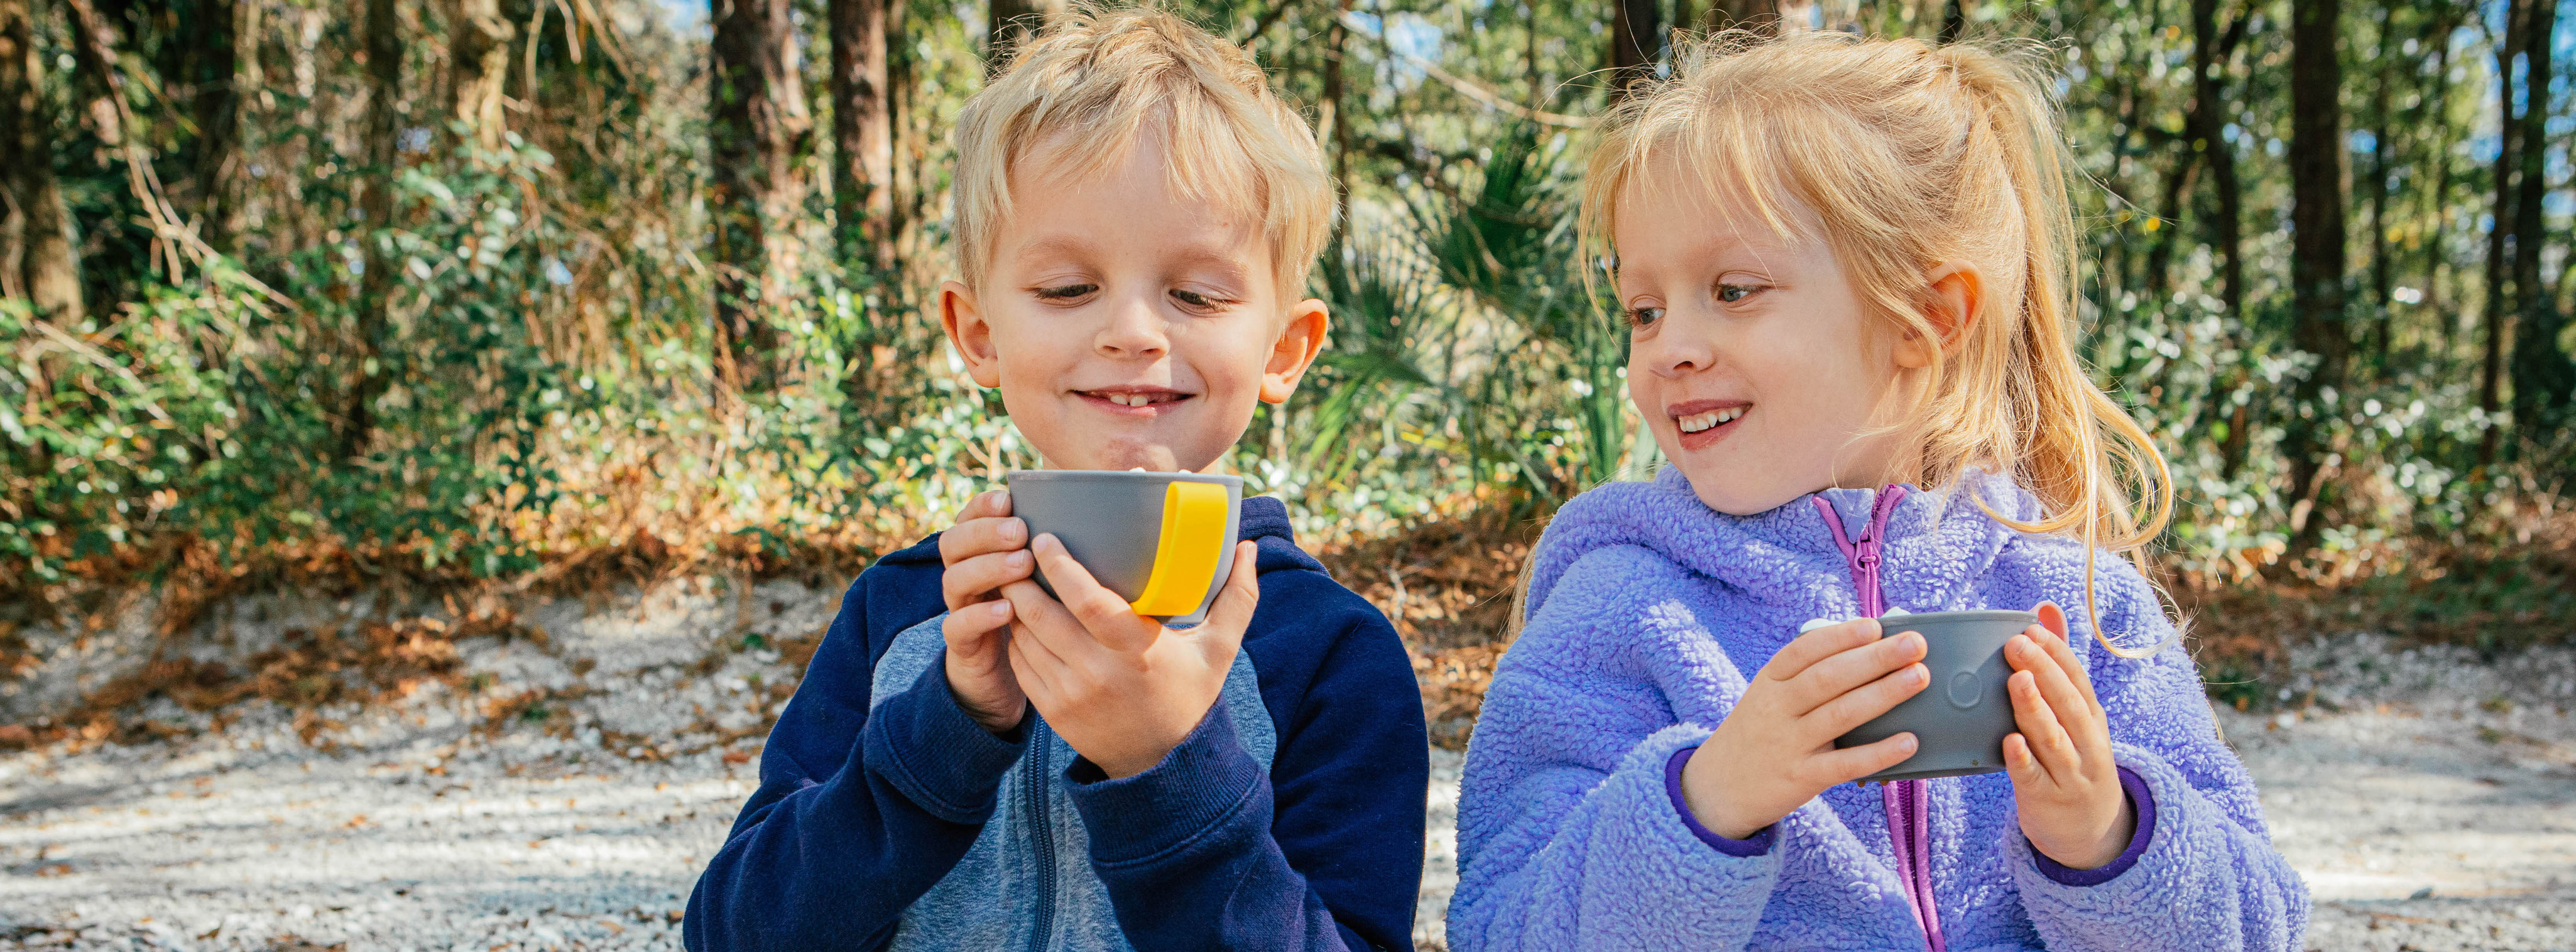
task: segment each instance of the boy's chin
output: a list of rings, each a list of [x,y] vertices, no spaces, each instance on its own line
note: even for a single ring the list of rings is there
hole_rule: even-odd
[[[1080,435],[1071,435],[1068,439],[1050,442],[1062,445],[1037,447],[1049,468],[1075,470],[1108,470],[1121,471],[1139,469],[1155,472],[1194,471],[1204,468],[1206,464],[1192,465],[1196,460],[1171,445],[1118,439],[1085,439]]]

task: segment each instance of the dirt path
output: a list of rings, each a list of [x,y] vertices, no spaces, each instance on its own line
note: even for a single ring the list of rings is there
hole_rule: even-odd
[[[754,781],[758,737],[724,738],[774,701],[768,688],[789,671],[777,652],[741,644],[815,629],[830,599],[783,583],[738,593],[683,591],[601,610],[569,604],[536,616],[551,635],[541,647],[518,641],[470,648],[475,689],[431,689],[392,709],[332,711],[342,723],[308,745],[289,712],[256,701],[222,732],[74,755],[40,751],[0,755],[0,948],[331,949],[677,949],[677,916],[689,888]],[[2537,652],[2488,664],[2450,651],[2393,652],[2374,638],[2342,638],[2300,652],[2293,692],[2323,703],[2267,718],[2225,712],[2226,730],[2260,780],[2278,844],[2309,880],[2319,901],[2310,949],[2576,949],[2576,669],[2576,651]],[[1427,948],[1441,947],[1440,915],[1452,887],[1457,755],[1436,751],[1429,859],[1417,934]],[[526,684],[589,687],[494,722],[475,713]],[[192,715],[172,709],[158,715],[184,725]]]

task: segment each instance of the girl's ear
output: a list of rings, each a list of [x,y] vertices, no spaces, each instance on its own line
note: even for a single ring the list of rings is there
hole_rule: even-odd
[[[1948,261],[1926,272],[1922,316],[1940,338],[1937,345],[1924,341],[1911,329],[1905,330],[1896,347],[1895,355],[1899,365],[1911,369],[1929,367],[1933,361],[1936,345],[1941,356],[1954,355],[1962,344],[1978,313],[1983,293],[1981,275],[1973,265]]]
[[[942,283],[935,295],[942,325],[950,342],[960,357],[972,379],[981,387],[992,388],[999,386],[998,356],[993,344],[991,326],[982,314],[974,291],[960,282],[951,280]]]
[[[1258,399],[1271,404],[1284,404],[1293,394],[1304,372],[1309,369],[1327,341],[1329,326],[1329,313],[1325,302],[1307,298],[1292,307],[1287,322],[1266,361]]]

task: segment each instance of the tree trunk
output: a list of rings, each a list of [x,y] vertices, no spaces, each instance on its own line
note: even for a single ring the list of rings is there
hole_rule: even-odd
[[[2341,0],[2295,0],[2292,11],[2292,140],[2289,147],[2292,182],[2294,344],[2317,359],[2294,389],[2295,410],[2282,448],[2290,469],[2292,512],[2318,499],[2328,434],[2336,412],[2322,404],[2324,392],[2341,386],[2349,349],[2345,300],[2346,231],[2340,112],[2341,71],[2337,45]],[[2292,555],[2306,551],[2322,533],[2323,519],[2312,511],[2301,521],[2291,546]]]
[[[763,312],[783,291],[784,273],[793,266],[793,225],[804,198],[796,164],[811,133],[792,56],[792,0],[731,0],[729,10],[716,21],[710,45],[711,75],[709,210],[714,228],[717,363],[731,383],[740,388],[764,390],[775,384],[781,337]]]
[[[365,456],[375,427],[373,407],[392,371],[384,361],[389,300],[394,284],[394,264],[382,245],[393,224],[392,184],[397,156],[398,108],[404,54],[395,0],[367,0],[364,24],[364,48],[369,84],[362,144],[368,169],[360,204],[366,228],[360,238],[364,264],[357,320],[360,360],[344,427],[341,454],[347,460]]]
[[[885,25],[886,47],[886,124],[888,131],[889,168],[886,189],[888,218],[884,232],[889,264],[899,268],[904,264],[903,247],[909,222],[917,220],[915,212],[924,190],[920,185],[919,155],[923,150],[907,127],[913,120],[908,112],[917,91],[914,75],[914,58],[908,38],[907,9],[904,0],[886,0]]]
[[[240,68],[244,61],[238,22],[241,10],[236,0],[201,0],[196,48],[193,104],[198,134],[193,177],[200,236],[213,250],[230,254],[240,148],[238,126]]]
[[[0,177],[0,218],[6,218],[7,249],[0,249],[0,295],[26,298],[37,312],[68,323],[85,316],[76,227],[55,180],[52,165],[52,142],[60,126],[41,90],[45,65],[35,45],[34,10],[29,0],[0,0]]]
[[[1637,89],[1654,78],[1655,65],[1663,36],[1661,4],[1654,0],[1620,0],[1615,8],[1609,37],[1611,74],[1615,97],[1623,100],[1634,94]]]
[[[2443,359],[2451,355],[2454,331],[2458,325],[2456,308],[2447,306],[2441,295],[2442,272],[2448,261],[2443,234],[2450,210],[2448,199],[2452,186],[2452,150],[2437,135],[2428,150],[2435,157],[2428,187],[2420,190],[2424,199],[2420,214],[2427,228],[2419,243],[2423,251],[2422,271],[2428,312],[2438,316]],[[2418,129],[2437,129],[2446,116],[2449,90],[2448,58],[2450,43],[2437,43],[2432,73],[2433,90],[2419,100]],[[2431,36],[2446,36],[2458,25],[2454,8],[2446,8],[2444,15],[2436,21],[2439,28],[2428,32]]]
[[[843,262],[880,270],[887,265],[891,214],[891,132],[887,93],[886,0],[830,0],[828,12],[832,57],[830,81],[835,153],[833,193],[840,256]]]
[[[2518,195],[2515,207],[2513,283],[2517,304],[2511,370],[2513,420],[2516,432],[2534,445],[2547,445],[2559,422],[2558,413],[2567,400],[2571,377],[2576,375],[2558,341],[2561,316],[2541,277],[2542,247],[2545,242],[2546,142],[2556,2],[2532,3],[2524,43],[2526,54],[2525,109],[2521,118]]]
[[[2194,43],[2194,96],[2186,130],[2206,162],[2217,210],[2208,231],[2221,265],[2221,298],[2230,319],[2241,318],[2244,290],[2241,235],[2242,189],[2236,173],[2233,148],[2223,137],[2225,100],[2219,74],[2244,36],[2250,13],[2240,13],[2222,35],[2216,24],[2216,0],[2192,0]]]
[[[1348,201],[1347,162],[1349,137],[1346,113],[1346,86],[1345,63],[1348,44],[1344,16],[1350,9],[1352,0],[1335,0],[1334,13],[1327,25],[1321,80],[1324,117],[1322,124],[1329,139],[1328,158],[1336,205],[1336,223],[1342,222]],[[1344,260],[1343,227],[1337,226],[1329,233],[1320,275],[1336,301],[1348,301],[1355,292]]]
[[[2372,354],[2384,361],[2390,345],[2394,273],[2388,238],[2387,208],[2389,197],[2388,179],[2394,148],[2392,142],[2391,99],[2397,55],[2391,35],[2395,24],[2396,4],[2384,0],[2375,40],[2377,65],[2371,113],[2373,143],[2369,182],[2364,193],[2369,197],[2371,230],[2369,236],[2371,260],[2370,283],[2375,308],[2372,318]]]
[[[450,85],[449,118],[472,130],[474,144],[485,151],[499,148],[507,127],[503,101],[516,27],[502,14],[500,0],[446,0],[449,40]]]
[[[1777,34],[1780,24],[1780,3],[1776,0],[1713,0],[1705,15],[1707,28],[1711,30],[1741,29],[1764,34]]]
[[[2488,425],[2481,437],[2478,460],[2481,467],[2493,463],[2501,436],[2500,410],[2504,339],[2511,304],[2508,289],[2507,253],[2514,219],[2514,182],[2520,126],[2514,107],[2513,61],[2524,52],[2527,8],[2531,0],[2508,0],[2506,38],[2496,52],[2499,113],[2499,151],[2493,171],[2496,187],[2485,267],[2485,294],[2482,318],[2486,326],[2481,368],[2480,407]]]

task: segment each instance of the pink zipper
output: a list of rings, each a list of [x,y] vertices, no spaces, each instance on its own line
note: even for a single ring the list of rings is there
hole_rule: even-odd
[[[1929,849],[1929,791],[1922,780],[1882,783],[1882,793],[1897,870],[1907,900],[1926,936],[1926,948],[1934,952],[1947,952],[1932,892]],[[1852,569],[1861,614],[1877,618],[1887,611],[1879,573],[1888,518],[1907,493],[1903,487],[1890,485],[1876,493],[1869,522],[1858,540],[1848,538],[1840,515],[1821,494],[1811,497]]]

